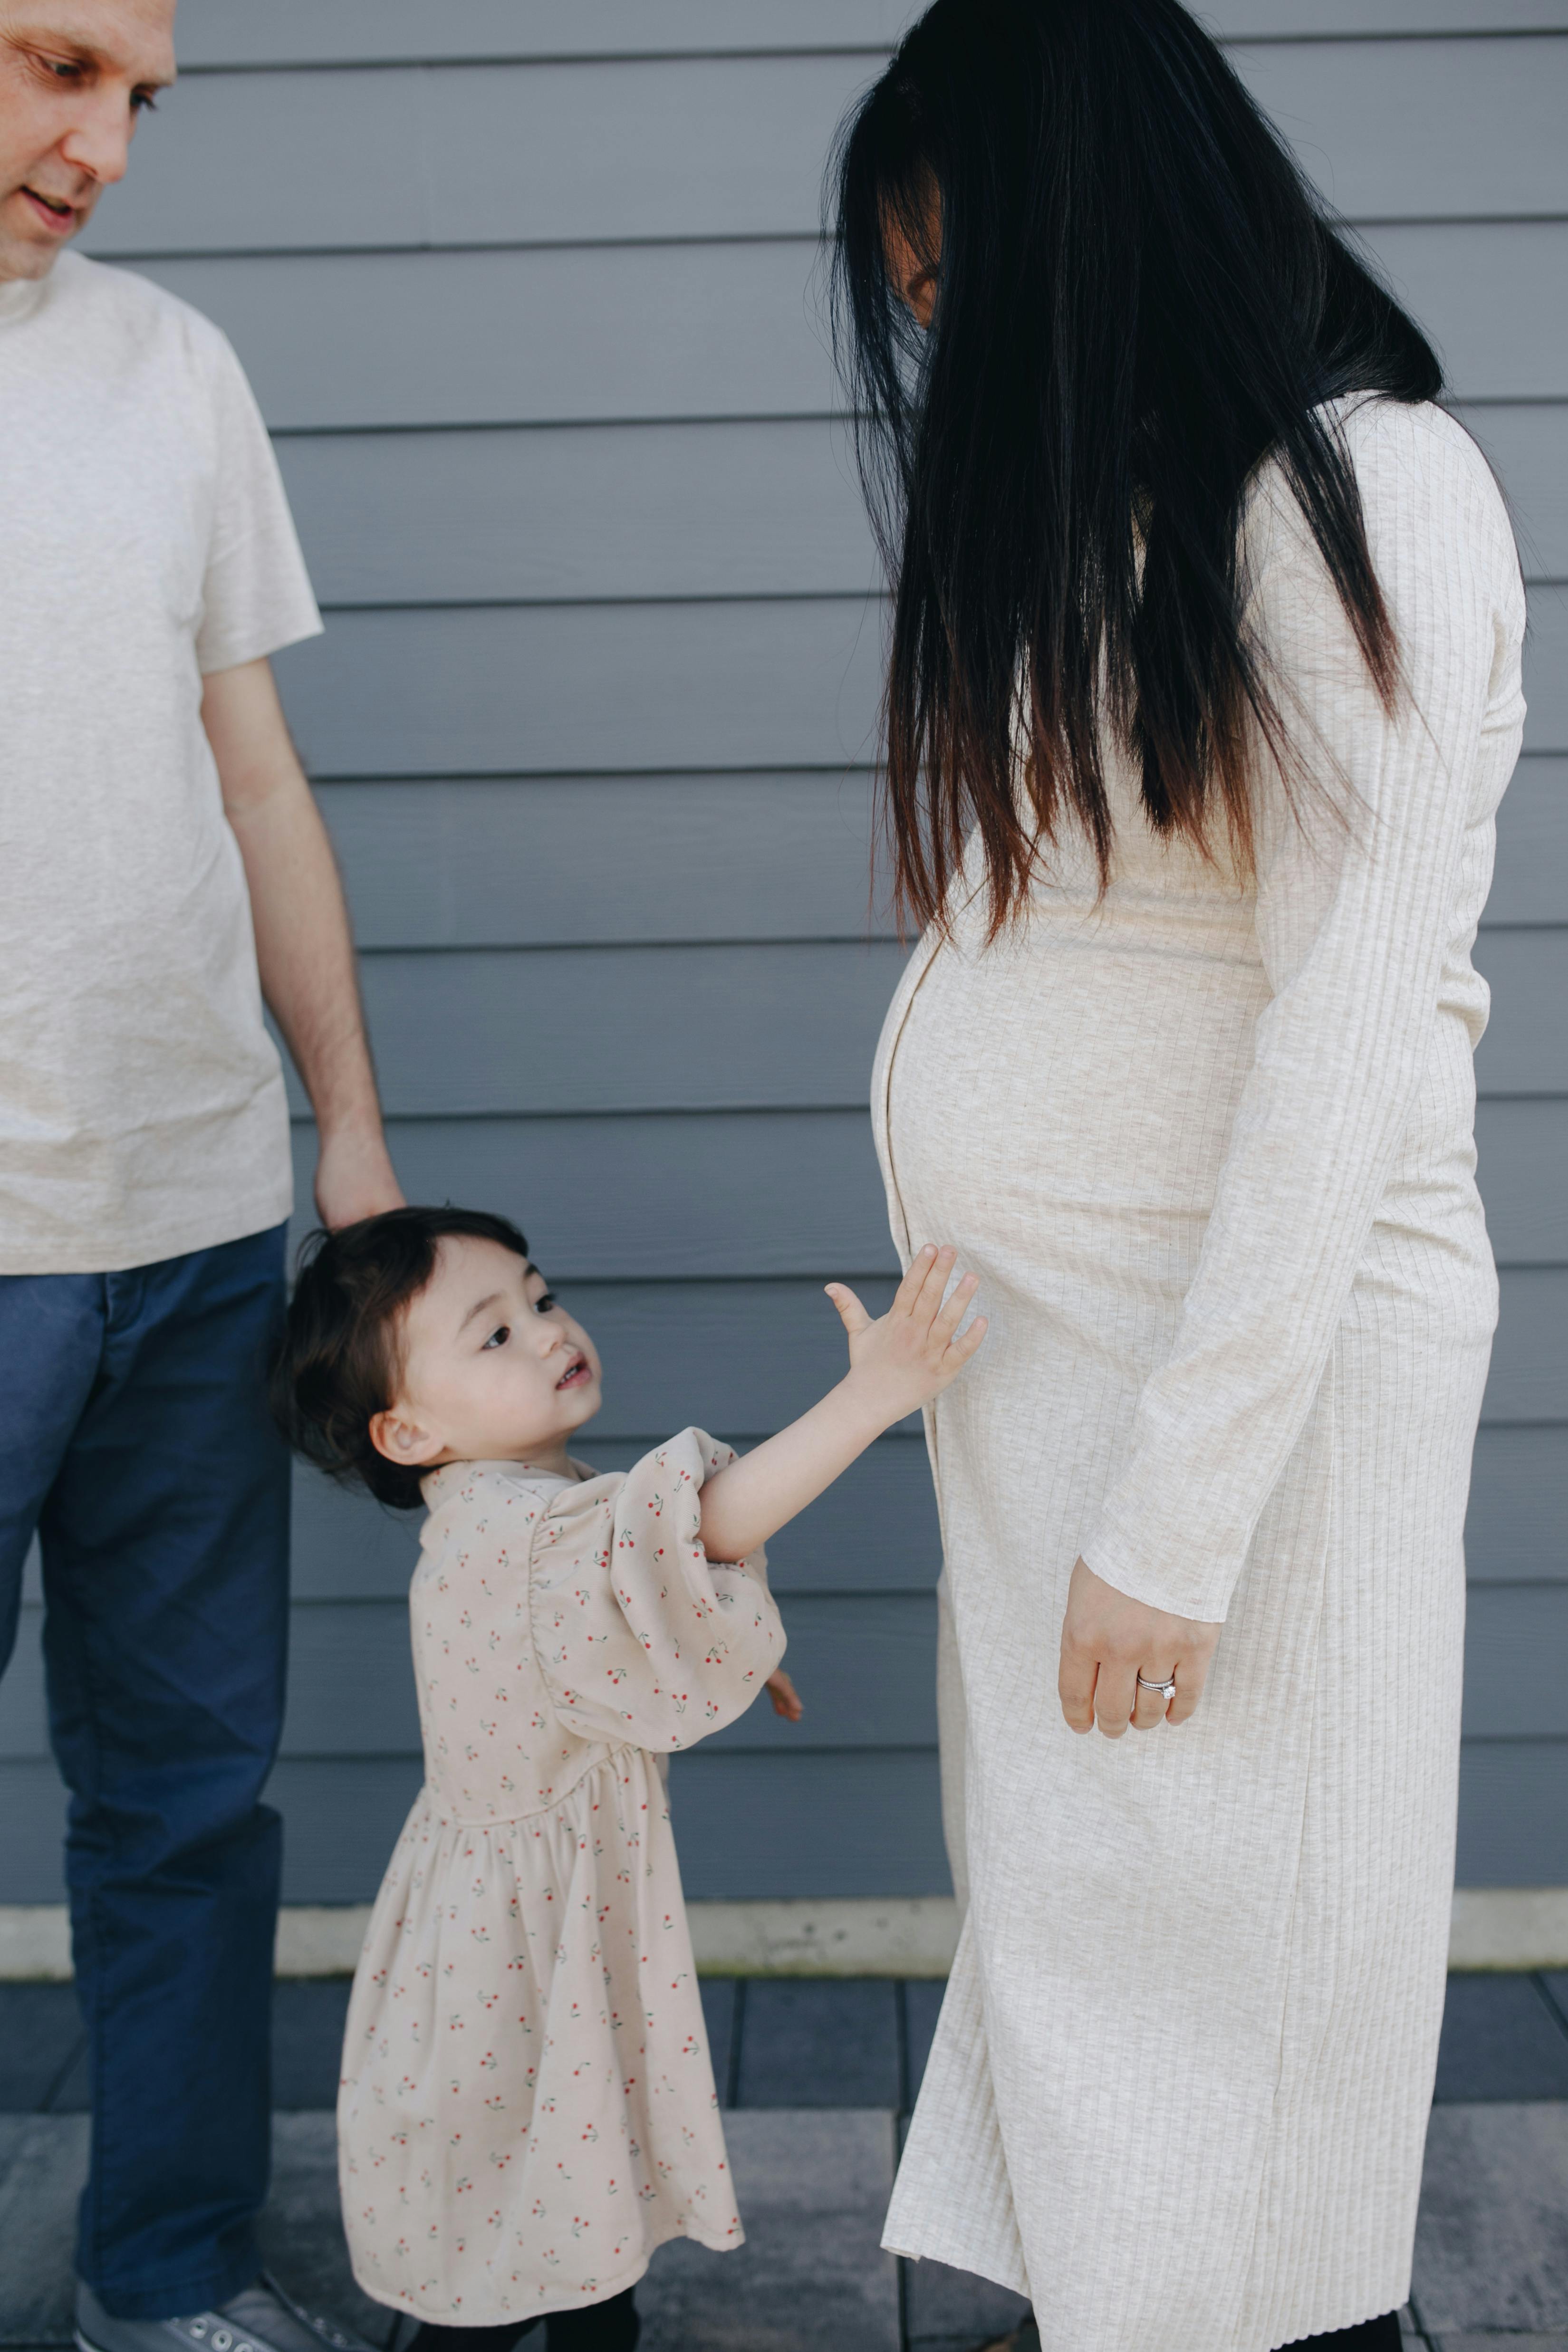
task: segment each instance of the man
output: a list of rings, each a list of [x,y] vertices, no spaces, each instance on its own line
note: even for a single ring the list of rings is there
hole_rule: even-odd
[[[290,1182],[283,1076],[261,1021],[264,993],[310,1093],[321,1134],[316,1204],[330,1225],[397,1204],[361,1019],[347,921],[327,840],[289,743],[265,656],[321,627],[270,451],[238,363],[216,328],[147,281],[64,251],[125,165],[135,119],[174,75],[174,0],[0,0],[0,1664],[14,1645],[22,1564],[36,1528],[42,1541],[51,1738],[71,1793],[67,1859],[77,1977],[89,2039],[94,2139],[79,2240],[79,2342],[97,2351],[316,2352],[347,2338],[308,2323],[260,2274],[253,2226],[268,2173],[268,2011],[280,1845],[279,1819],[258,1801],[279,1737],[286,1618],[288,1465],[263,1408],[263,1368],[280,1311]]]

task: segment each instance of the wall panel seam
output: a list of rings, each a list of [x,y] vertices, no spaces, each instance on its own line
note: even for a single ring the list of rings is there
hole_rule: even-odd
[[[242,247],[100,247],[90,257],[112,265],[274,261],[358,260],[374,258],[597,251],[701,250],[737,247],[798,246],[827,249],[819,235],[803,229],[721,233],[599,236],[565,238],[474,240],[403,240],[384,244]],[[1469,227],[1501,228],[1564,223],[1568,215],[1559,210],[1497,213],[1338,214],[1330,208],[1332,218],[1351,230]]]

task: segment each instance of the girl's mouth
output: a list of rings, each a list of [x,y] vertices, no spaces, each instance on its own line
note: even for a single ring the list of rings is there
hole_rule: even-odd
[[[557,1391],[588,1383],[593,1376],[585,1356],[578,1355],[556,1384]]]

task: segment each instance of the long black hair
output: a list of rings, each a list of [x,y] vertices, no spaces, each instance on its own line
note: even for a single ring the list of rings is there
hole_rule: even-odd
[[[885,812],[900,905],[920,922],[940,920],[971,827],[983,853],[994,932],[1022,908],[1041,854],[1065,816],[1080,820],[1108,878],[1113,836],[1104,782],[1102,720],[1139,766],[1148,821],[1212,854],[1217,825],[1245,869],[1252,856],[1251,776],[1260,740],[1285,770],[1290,760],[1265,651],[1249,640],[1239,531],[1250,481],[1266,457],[1279,459],[1385,705],[1398,691],[1398,649],[1368,549],[1355,479],[1324,402],[1360,392],[1417,403],[1441,391],[1441,366],[1419,330],[1352,251],[1222,53],[1176,0],[935,0],[842,128],[829,178],[837,352],[852,404],[863,485],[896,596],[888,691]],[[936,293],[929,332],[916,327],[891,262],[900,250],[927,265]]]

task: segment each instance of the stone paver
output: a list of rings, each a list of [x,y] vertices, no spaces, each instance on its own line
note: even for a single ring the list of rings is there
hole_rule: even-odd
[[[724,2121],[748,2242],[734,2253],[717,2256],[679,2242],[659,2250],[638,2299],[645,2316],[642,2352],[900,2352],[897,2266],[878,2243],[893,2171],[894,2129],[891,2113],[863,2111],[736,2111]]]
[[[659,2251],[643,2293],[647,2352],[967,2352],[1016,2323],[1019,2299],[984,2281],[927,2263],[895,2266],[878,2245],[900,2123],[917,2091],[943,1988],[934,1982],[709,1979],[702,1990],[749,2242],[727,2257],[680,2243]],[[1550,1977],[1455,1978],[1451,1990],[1420,2223],[1408,2352],[1568,2352],[1568,2096],[1563,2095],[1568,1973]],[[0,1985],[0,2348],[42,2352],[68,2345],[73,2210],[86,2161],[85,2073],[69,1987]],[[346,1984],[283,1983],[277,1993],[278,2089],[286,2112],[275,2119],[275,2191],[262,2226],[267,2258],[309,2305],[350,2317],[374,2342],[385,2343],[389,2316],[353,2289],[338,2219],[331,2102]]]
[[[900,2352],[898,2267],[878,2244],[893,2171],[894,2120],[889,2111],[740,2111],[726,2117],[726,2131],[748,2234],[744,2246],[722,2256],[684,2242],[660,2249],[640,2295],[647,2352]],[[81,2116],[0,2116],[0,2346],[49,2347],[70,2344],[71,2252],[75,2204],[85,2173],[88,2126]],[[273,2196],[261,2223],[264,2257],[302,2303],[345,2316],[375,2342],[385,2342],[392,2317],[353,2287],[338,2215],[333,2117],[325,2112],[275,2118]]]
[[[1568,2352],[1568,2334],[1551,2334],[1487,2333],[1458,2336],[1451,2335],[1431,2339],[1435,2352]]]
[[[1568,2104],[1512,2103],[1440,2106],[1434,2109],[1428,2137],[1424,2194],[1418,2227],[1413,2302],[1425,2331],[1446,2347],[1466,2335],[1513,2332],[1546,2336],[1568,2334]]]
[[[0,2257],[5,2291],[0,2297],[0,2346],[68,2345],[71,2339],[69,2300],[76,2201],[87,2172],[88,2123],[85,2116],[0,2116]]]

